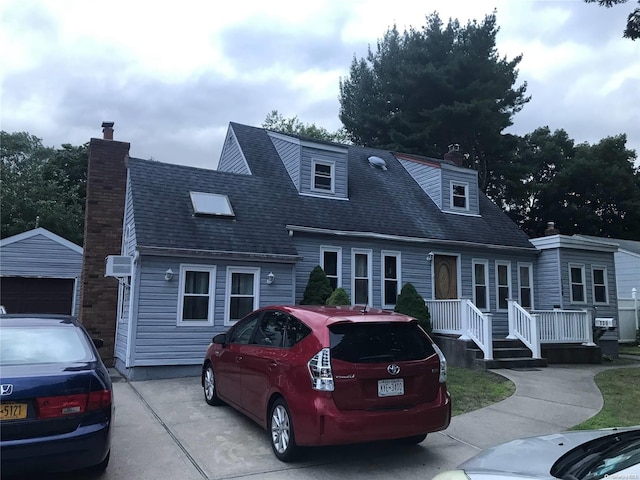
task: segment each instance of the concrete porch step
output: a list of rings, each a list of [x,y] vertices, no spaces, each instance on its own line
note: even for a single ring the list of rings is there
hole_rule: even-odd
[[[527,368],[534,368],[547,367],[547,359],[543,358],[538,359],[518,357],[511,358],[503,358],[490,360],[476,359],[476,366],[481,369],[504,369]]]

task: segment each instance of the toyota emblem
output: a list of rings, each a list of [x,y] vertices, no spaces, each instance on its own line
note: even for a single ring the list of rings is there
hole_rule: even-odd
[[[388,373],[392,375],[396,375],[400,372],[400,368],[398,365],[394,364],[390,364],[387,368]]]
[[[11,395],[13,391],[13,385],[11,384],[3,384],[1,385],[0,386],[0,395],[2,396],[7,395]]]

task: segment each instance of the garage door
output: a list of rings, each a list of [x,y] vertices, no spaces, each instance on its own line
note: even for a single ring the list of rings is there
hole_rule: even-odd
[[[74,287],[75,281],[71,279],[43,278],[2,277],[0,281],[0,304],[4,306],[8,313],[39,313],[72,314]]]

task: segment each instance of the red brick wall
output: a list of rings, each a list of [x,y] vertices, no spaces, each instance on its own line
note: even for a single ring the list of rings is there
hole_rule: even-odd
[[[110,255],[119,255],[121,251],[122,229],[125,201],[126,179],[126,160],[130,147],[129,143],[94,138],[90,141],[87,181],[83,264],[81,284],[79,318],[90,334],[104,340],[104,347],[99,350],[103,360],[107,366],[113,366],[118,296],[118,281],[114,278],[105,276],[105,256]]]

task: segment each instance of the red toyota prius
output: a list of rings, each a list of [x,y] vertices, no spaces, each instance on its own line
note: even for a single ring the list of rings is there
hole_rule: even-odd
[[[443,354],[415,319],[401,314],[359,307],[327,307],[273,306],[256,310],[235,324],[227,333],[216,335],[208,348],[203,365],[201,381],[206,402],[211,405],[227,403],[248,416],[269,432],[274,453],[281,461],[292,461],[295,457],[299,446],[333,445],[395,439],[409,444],[423,441],[428,433],[446,429],[450,423],[451,401],[446,385],[447,367]]]

